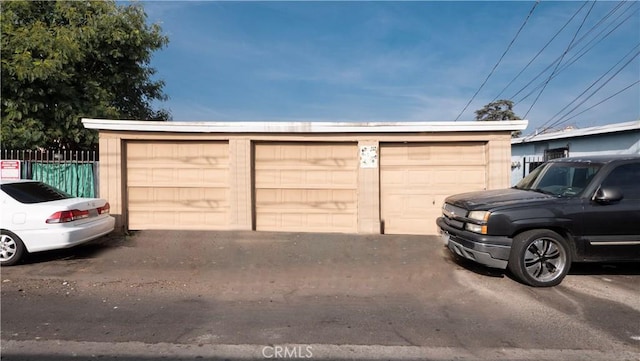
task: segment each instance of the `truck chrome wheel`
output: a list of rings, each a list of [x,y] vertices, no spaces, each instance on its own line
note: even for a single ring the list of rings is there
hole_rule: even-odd
[[[559,246],[555,240],[551,238],[540,238],[531,243],[526,250],[524,254],[524,263],[527,273],[533,278],[539,281],[544,282],[552,281],[559,276],[561,272],[566,267],[567,259],[566,252],[562,246]]]
[[[520,234],[514,238],[508,265],[509,270],[522,282],[532,286],[541,287],[555,286],[561,282],[568,272],[571,264],[571,257],[567,241],[561,236],[554,231],[544,230],[531,230]]]

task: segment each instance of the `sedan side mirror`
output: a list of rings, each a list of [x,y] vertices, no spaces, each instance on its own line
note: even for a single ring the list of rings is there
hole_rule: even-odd
[[[598,203],[603,204],[610,204],[619,201],[623,199],[623,194],[619,188],[608,187],[604,187],[599,189],[594,196],[593,200]]]

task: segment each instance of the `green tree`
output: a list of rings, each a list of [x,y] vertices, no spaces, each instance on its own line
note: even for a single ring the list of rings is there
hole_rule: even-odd
[[[113,1],[2,1],[1,6],[1,132],[3,148],[33,149],[40,148],[91,149],[97,145],[97,133],[83,128],[80,117],[123,119],[169,120],[171,115],[166,109],[153,110],[150,103],[154,100],[167,100],[163,91],[164,81],[152,79],[156,71],[150,66],[151,54],[169,43],[158,24],[147,24],[147,17],[141,4],[118,5]]]
[[[493,102],[486,105],[481,109],[475,111],[477,121],[493,121],[516,120],[521,120],[521,118],[516,115],[513,110],[513,101],[504,99]],[[512,131],[512,137],[518,137],[521,135],[521,131]]]
[[[520,120],[521,118],[516,115],[513,110],[513,102],[509,100],[497,100],[486,105],[481,109],[475,111],[476,116],[476,120],[481,121],[492,121],[515,120]]]

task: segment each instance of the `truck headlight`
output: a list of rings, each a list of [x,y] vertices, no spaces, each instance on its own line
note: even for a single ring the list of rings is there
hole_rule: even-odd
[[[486,234],[488,233],[487,228],[487,223],[491,213],[487,211],[471,211],[466,217],[480,223],[466,223],[465,228],[467,230],[475,233]]]
[[[467,218],[483,222],[487,222],[491,213],[487,211],[472,211],[468,214]]]

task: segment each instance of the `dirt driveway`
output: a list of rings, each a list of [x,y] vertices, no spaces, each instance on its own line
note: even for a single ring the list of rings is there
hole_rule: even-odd
[[[245,232],[144,231],[125,238],[111,237],[75,249],[32,255],[26,264],[2,269],[2,337],[4,354],[27,352],[47,342],[165,344],[204,347],[215,345],[314,345],[316,356],[322,354],[322,345],[347,346],[413,347],[423,351],[444,350],[463,360],[462,353],[493,359],[509,359],[530,351],[536,359],[583,359],[636,358],[640,353],[640,321],[640,294],[640,270],[635,266],[577,266],[558,288],[536,289],[519,284],[504,273],[453,260],[437,237],[419,236]]]

